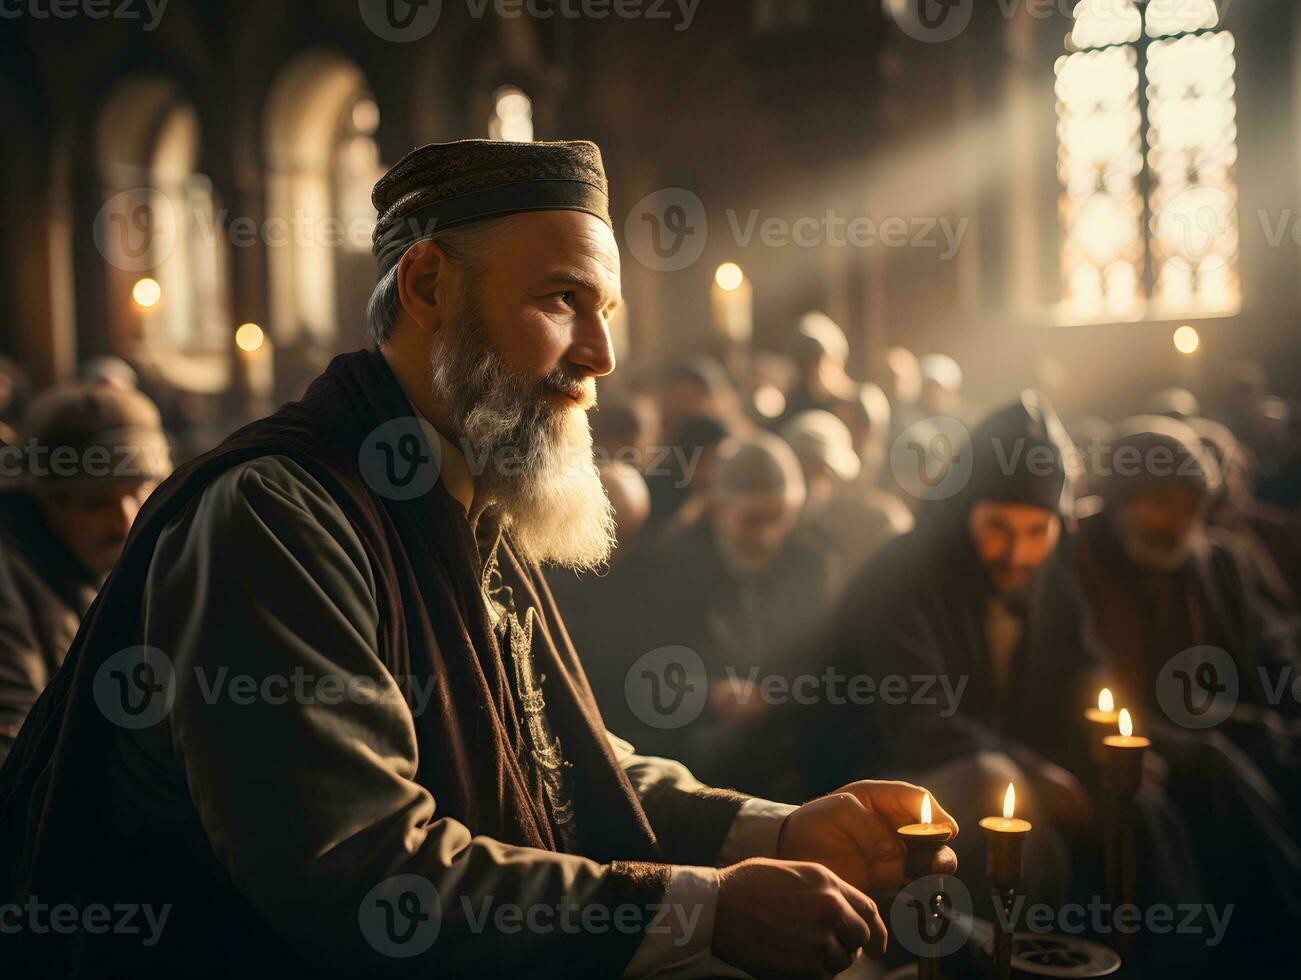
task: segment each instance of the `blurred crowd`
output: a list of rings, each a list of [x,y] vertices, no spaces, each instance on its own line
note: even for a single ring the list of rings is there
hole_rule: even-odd
[[[1142,792],[1144,888],[1171,900],[1233,903],[1240,909],[1233,944],[1254,943],[1281,919],[1301,924],[1301,683],[1297,679],[1301,594],[1301,423],[1256,365],[1225,365],[1204,390],[1167,389],[1136,397],[1145,413],[1121,419],[1104,412],[1060,416],[1037,391],[1007,391],[1007,402],[977,411],[964,399],[962,370],[953,357],[889,348],[870,379],[851,377],[846,334],[826,315],[811,311],[793,326],[788,350],[687,357],[609,387],[591,416],[596,462],[617,520],[618,548],[608,570],[548,576],[609,728],[647,753],[682,759],[700,778],[775,799],[805,799],[866,774],[925,782],[965,826],[994,811],[1009,781],[1037,827],[1028,861],[1030,894],[1057,901],[1099,889],[1098,779],[1084,714],[1105,686],[1155,742]],[[149,390],[123,360],[92,361],[78,380],[34,394],[13,362],[0,360],[0,441],[29,463],[34,448],[103,449],[108,464],[97,474],[7,464],[0,490],[0,758],[59,662],[124,543],[139,505],[178,460],[202,450],[204,429],[174,393]],[[963,869],[979,872],[975,833],[958,839]],[[1208,970],[1204,946],[1190,950],[1187,976]]]
[[[689,358],[602,404],[594,417],[598,462],[618,517],[619,550],[603,574],[555,573],[551,584],[611,728],[647,751],[685,760],[700,776],[772,798],[807,799],[867,774],[924,783],[969,827],[997,809],[1009,782],[1037,827],[1028,860],[1030,897],[1057,903],[1103,893],[1100,779],[1085,715],[1105,687],[1154,743],[1140,799],[1144,899],[1234,905],[1240,918],[1210,957],[1200,937],[1161,946],[1163,967],[1182,954],[1184,976],[1215,975],[1245,949],[1259,951],[1279,922],[1301,923],[1301,688],[1296,687],[1301,614],[1301,429],[1257,365],[1226,364],[1198,396],[1184,388],[1132,393],[1133,416],[1059,415],[1039,392],[1014,390],[982,413],[964,400],[962,368],[949,356],[891,348],[870,381],[850,377],[845,335],[827,316],[811,312],[795,325],[790,351],[751,358]],[[964,879],[982,895],[983,842],[973,833],[956,842]]]

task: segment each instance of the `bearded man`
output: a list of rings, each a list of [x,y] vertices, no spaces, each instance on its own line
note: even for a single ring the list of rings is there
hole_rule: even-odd
[[[910,785],[862,782],[796,809],[703,787],[679,764],[641,757],[607,732],[539,569],[542,560],[581,569],[606,560],[612,519],[593,464],[586,412],[595,402],[595,379],[614,369],[607,320],[620,299],[619,265],[599,151],[590,142],[519,144],[472,140],[414,150],[376,184],[378,283],[369,311],[377,349],[338,357],[301,400],[242,430],[168,480],[152,498],[61,671],[30,717],[0,778],[0,864],[9,869],[0,907],[20,916],[0,955],[44,976],[300,974],[449,976],[829,975],[884,947],[884,927],[865,889],[897,884],[903,870],[893,828],[915,818],[923,791]],[[155,931],[90,928],[90,908],[142,907]],[[39,928],[40,910],[55,907],[85,928]],[[952,851],[937,856],[938,871],[954,867]]]
[[[852,582],[834,619],[834,662],[845,678],[871,678],[882,685],[882,694],[822,709],[816,737],[808,742],[803,770],[815,779],[811,786],[833,785],[841,772],[867,764],[899,773],[923,774],[940,789],[955,811],[976,816],[996,805],[1009,782],[1015,782],[1019,805],[1036,814],[1034,875],[1026,887],[1052,896],[1068,881],[1067,842],[1081,836],[1089,818],[1089,800],[1084,787],[1087,744],[1081,718],[1104,670],[1105,654],[1087,627],[1087,611],[1057,553],[1071,498],[1068,479],[1072,448],[1056,413],[1036,391],[1024,391],[1018,400],[991,413],[955,452],[954,470],[935,486],[944,497],[922,512],[916,528],[886,544]],[[882,678],[930,679],[930,688],[890,696]],[[985,894],[981,884],[972,884],[973,894]],[[958,843],[960,862],[969,859]]]
[[[1273,937],[1301,923],[1301,848],[1284,799],[1296,796],[1298,732],[1281,718],[1267,691],[1277,677],[1291,676],[1292,636],[1267,628],[1266,606],[1249,565],[1220,530],[1208,527],[1208,513],[1223,478],[1213,455],[1187,422],[1143,415],[1117,425],[1110,444],[1109,470],[1102,485],[1103,510],[1081,521],[1074,559],[1095,627],[1112,654],[1121,702],[1136,708],[1141,724],[1167,767],[1167,791],[1185,815],[1198,863],[1214,901],[1238,908],[1213,965],[1221,976],[1227,964],[1275,967],[1294,955]],[[1251,847],[1232,846],[1237,835],[1252,839]]]

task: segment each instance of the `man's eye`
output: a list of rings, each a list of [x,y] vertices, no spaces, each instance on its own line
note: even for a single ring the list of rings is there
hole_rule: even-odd
[[[576,308],[577,299],[575,291],[566,291],[555,294],[554,298],[558,300],[565,305],[571,308]]]

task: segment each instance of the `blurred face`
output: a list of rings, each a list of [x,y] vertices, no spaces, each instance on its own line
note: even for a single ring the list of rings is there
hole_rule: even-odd
[[[819,461],[801,457],[800,461],[807,492],[806,506],[813,510],[819,509],[834,497],[843,482],[828,465]]]
[[[969,530],[974,547],[994,586],[1001,594],[1012,595],[1022,592],[1028,587],[1037,571],[1052,554],[1059,540],[1061,524],[1059,517],[1053,512],[1033,506],[981,500],[972,507],[969,516]]]
[[[1160,571],[1175,571],[1185,564],[1204,522],[1201,502],[1197,496],[1185,487],[1171,486],[1153,488],[1136,494],[1118,508],[1118,528],[1125,551],[1135,563],[1143,567]]]
[[[751,494],[723,494],[713,499],[710,512],[714,529],[725,559],[734,570],[746,574],[757,574],[768,570],[775,565],[794,526],[798,511],[782,494],[765,493]]]
[[[497,503],[510,520],[515,542],[532,558],[580,568],[595,566],[608,559],[613,539],[613,519],[594,464],[587,412],[596,404],[595,378],[609,374],[615,366],[607,324],[620,299],[618,250],[608,226],[592,216],[573,212],[542,212],[513,218],[508,233],[500,235],[472,267],[453,262],[443,264],[438,283],[440,329],[430,355],[433,389],[448,405],[448,427],[468,448],[478,493]]]
[[[942,415],[955,413],[960,406],[961,402],[958,391],[948,388],[932,379],[923,382],[920,401],[923,409],[931,414]]]
[[[918,400],[921,393],[922,381],[919,363],[915,355],[903,348],[891,348],[886,355],[881,383],[895,404],[912,404]]]
[[[69,549],[87,570],[97,577],[106,576],[120,555],[135,517],[145,500],[157,484],[153,482],[115,483],[100,487],[89,487],[56,491],[38,499],[45,518],[52,531]]]
[[[713,484],[718,467],[719,445],[701,447],[694,469],[691,474],[689,486],[693,493],[707,493]]]
[[[693,417],[721,418],[722,414],[708,390],[698,382],[689,378],[677,378],[665,386],[661,391],[659,408],[666,439],[675,439],[684,420]]]

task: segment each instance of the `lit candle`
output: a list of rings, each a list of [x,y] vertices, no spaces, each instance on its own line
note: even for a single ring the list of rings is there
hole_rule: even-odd
[[[751,284],[741,268],[734,262],[724,262],[716,271],[710,299],[713,324],[718,333],[732,343],[749,343],[753,333],[753,298]]]
[[[1134,903],[1136,892],[1137,863],[1133,805],[1135,797],[1141,785],[1145,751],[1151,744],[1149,739],[1134,735],[1134,723],[1129,711],[1123,708],[1119,713],[1118,723],[1119,735],[1108,735],[1102,742],[1105,759],[1104,780],[1104,843],[1107,895],[1113,907]],[[1124,959],[1128,959],[1130,938],[1122,929],[1116,937],[1117,950]]]
[[[1086,709],[1085,718],[1088,725],[1090,754],[1094,763],[1100,769],[1105,765],[1104,752],[1102,744],[1104,738],[1114,730],[1118,720],[1118,713],[1115,709],[1114,696],[1109,688],[1103,688],[1099,693],[1097,707]]]
[[[1003,815],[999,817],[992,816],[983,818],[978,825],[989,834],[988,847],[988,870],[991,880],[998,885],[1012,885],[1022,876],[1022,850],[1024,839],[1033,826],[1029,821],[1015,817],[1015,790],[1013,784],[1009,784],[1003,801]]]
[[[1015,787],[1010,782],[1004,796],[1002,817],[985,817],[980,822],[980,826],[990,832],[1002,834],[1026,834],[1032,829],[1032,824],[1026,820],[1015,817]]]
[[[1093,724],[1102,726],[1109,730],[1117,724],[1118,718],[1118,713],[1115,709],[1113,694],[1109,688],[1103,688],[1099,693],[1097,707],[1088,709],[1085,714],[1086,719]]]
[[[1149,739],[1133,735],[1134,727],[1131,714],[1128,710],[1121,708],[1118,717],[1118,723],[1119,735],[1111,735],[1104,738],[1103,744],[1110,749],[1125,750],[1141,750],[1150,747],[1151,743]]]
[[[905,877],[914,880],[931,873],[934,865],[934,855],[952,836],[952,828],[948,823],[934,823],[930,796],[927,792],[922,799],[919,822],[898,828],[896,833],[905,846]]]
[[[899,828],[897,832],[901,837],[922,840],[929,840],[933,839],[948,840],[952,835],[952,828],[947,824],[933,822],[931,797],[927,792],[923,797],[920,809],[920,819],[918,823],[906,825]]]
[[[1112,788],[1123,796],[1131,797],[1140,785],[1144,753],[1151,744],[1149,739],[1134,735],[1134,724],[1128,709],[1120,709],[1118,723],[1119,734],[1106,736],[1102,742],[1106,758],[1107,774]]]
[[[1028,821],[1015,817],[1015,786],[1009,783],[1004,798],[1001,817],[990,816],[982,819],[979,826],[987,833],[987,873],[994,891],[993,898],[1004,914],[997,916],[1005,924],[995,932],[993,974],[999,980],[1009,980],[1011,973],[1011,956],[1012,934],[1010,913],[1023,872],[1023,844],[1033,825]]]
[[[270,339],[260,325],[249,321],[240,325],[236,331],[234,337],[237,354],[242,364],[246,383],[250,397],[256,403],[270,400],[273,394],[274,382],[272,347]],[[261,411],[255,403],[255,410]]]

